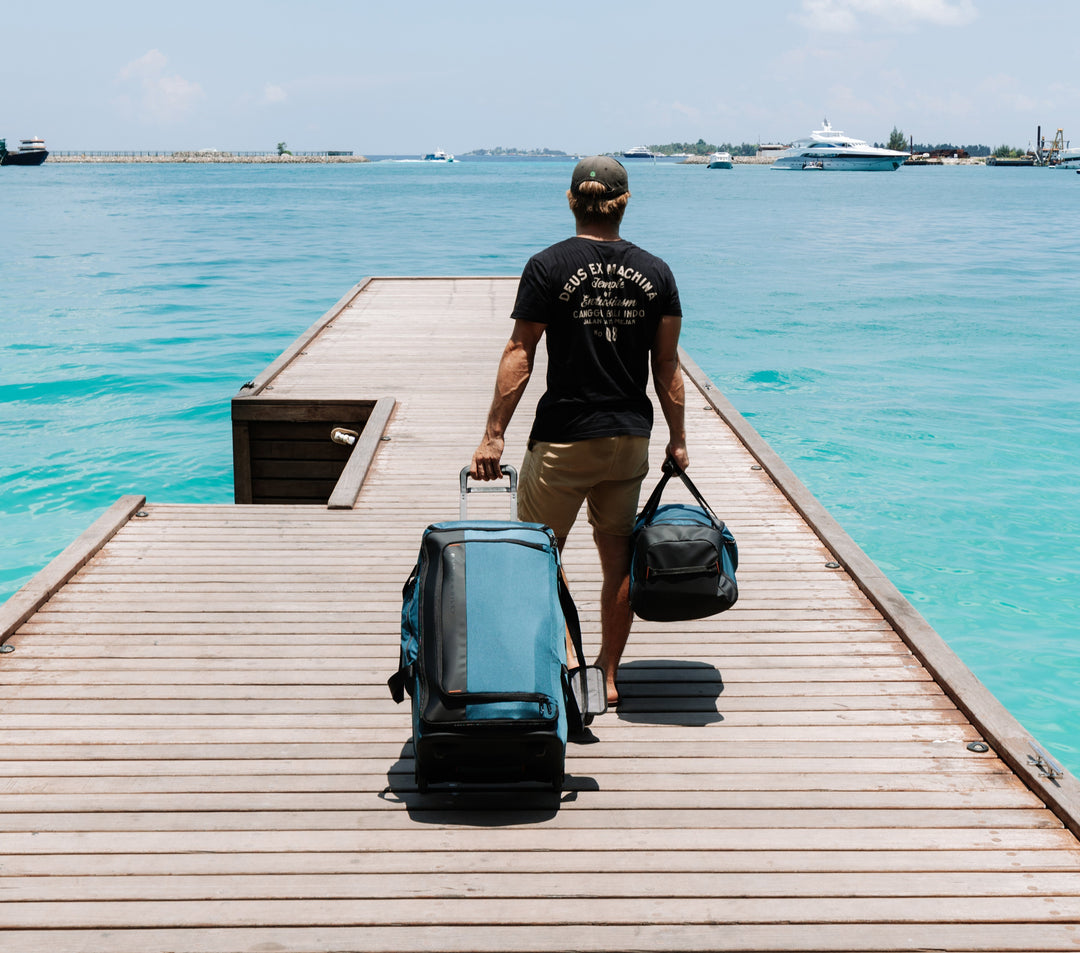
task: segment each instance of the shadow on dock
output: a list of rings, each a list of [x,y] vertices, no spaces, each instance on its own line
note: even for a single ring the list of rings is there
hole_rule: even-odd
[[[618,682],[620,701],[617,714],[620,720],[633,723],[693,727],[717,723],[725,720],[718,709],[718,699],[724,688],[722,675],[714,665],[698,661],[658,659],[633,661],[620,665]]]
[[[575,801],[580,793],[600,791],[599,783],[592,777],[567,774],[561,791],[555,792],[546,786],[531,783],[480,785],[441,785],[421,794],[414,782],[412,745],[411,740],[403,746],[400,757],[387,771],[387,787],[378,796],[386,801],[403,805],[412,821],[425,824],[477,827],[503,827],[544,823],[555,817],[563,803]]]

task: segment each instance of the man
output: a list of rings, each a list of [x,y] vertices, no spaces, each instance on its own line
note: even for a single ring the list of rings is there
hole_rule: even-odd
[[[637,511],[641,484],[648,470],[648,444],[654,412],[646,391],[649,366],[669,434],[667,451],[683,469],[688,465],[684,420],[684,386],[678,358],[681,306],[673,274],[663,261],[620,237],[621,222],[630,195],[625,167],[611,157],[592,156],[577,163],[567,195],[576,223],[576,235],[533,256],[523,271],[512,316],[515,324],[501,359],[485,433],[473,457],[471,473],[478,480],[498,480],[506,430],[531,375],[536,347],[546,331],[548,356],[547,389],[538,404],[518,485],[518,518],[551,526],[561,549],[584,501],[602,566],[601,647],[596,664],[605,670],[609,705],[617,705],[616,672],[633,622],[629,602],[630,537]]]

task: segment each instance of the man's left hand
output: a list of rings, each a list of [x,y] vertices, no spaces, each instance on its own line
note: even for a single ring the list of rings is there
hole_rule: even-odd
[[[689,459],[686,447],[685,442],[677,441],[672,440],[668,445],[666,449],[667,455],[672,458],[681,470],[686,470],[689,465]]]

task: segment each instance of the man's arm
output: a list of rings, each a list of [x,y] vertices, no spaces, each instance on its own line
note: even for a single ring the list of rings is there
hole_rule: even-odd
[[[501,477],[500,463],[504,447],[504,433],[523,394],[531,375],[536,348],[547,325],[517,319],[499,364],[494,395],[489,412],[483,437],[473,456],[471,471],[472,478],[484,481],[497,479]]]
[[[690,464],[686,447],[685,420],[685,402],[684,385],[678,353],[678,344],[681,327],[681,316],[662,316],[651,351],[651,360],[654,384],[664,417],[668,425],[669,437],[667,452],[681,468],[685,469]]]

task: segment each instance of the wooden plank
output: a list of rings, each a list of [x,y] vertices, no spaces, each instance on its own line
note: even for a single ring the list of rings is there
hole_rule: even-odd
[[[237,927],[354,926],[377,928],[384,924],[469,927],[479,922],[521,926],[603,924],[701,925],[764,924],[776,921],[776,901],[771,898],[700,898],[691,903],[678,899],[639,897],[632,900],[607,897],[600,905],[590,899],[536,897],[527,905],[512,899],[471,897],[462,899],[332,900],[172,900],[167,904],[131,901],[47,903],[7,902],[0,906],[0,930],[27,929],[47,921],[54,929],[198,928],[210,923]],[[953,898],[922,897],[917,904],[906,898],[786,898],[783,917],[786,923],[841,924],[856,921],[862,924],[976,924],[986,930],[989,925],[1025,922],[1037,931],[1039,925],[1074,924],[1080,919],[1080,897],[1016,897],[966,898],[961,912]]]
[[[233,420],[232,428],[234,500],[236,504],[252,504],[251,443],[250,429],[247,422]]]
[[[5,814],[73,814],[210,811],[326,812],[356,809],[362,799],[364,811],[399,812],[402,801],[412,810],[453,810],[465,801],[452,793],[419,796],[405,785],[396,785],[399,802],[357,794],[379,794],[386,786],[386,775],[353,775],[347,783],[338,776],[316,776],[323,788],[315,788],[313,783],[287,784],[265,776],[231,776],[227,783],[217,778],[95,778],[20,777],[1,784]],[[946,826],[969,822],[968,811],[1012,811],[1037,809],[1042,804],[1027,789],[997,788],[964,791],[964,808],[958,807],[960,785],[941,791],[832,791],[805,786],[796,791],[772,790],[765,792],[742,790],[714,790],[713,780],[680,775],[613,775],[603,790],[562,801],[559,811],[670,810],[896,811],[955,812]],[[475,795],[467,800],[469,811],[504,811],[507,797],[501,794]],[[1003,827],[1019,820],[1039,826],[1059,823],[1051,817],[999,816]],[[515,799],[515,809],[541,809],[547,795]],[[589,785],[573,777],[566,786],[569,790],[586,791]],[[921,815],[909,815],[916,823]]]
[[[1044,809],[816,809],[780,809],[698,808],[667,806],[617,808],[618,829],[621,833],[658,830],[692,832],[697,836],[720,830],[733,837],[743,832],[784,831],[815,833],[858,830],[872,849],[899,849],[890,836],[900,826],[916,841],[933,842],[961,831],[975,839],[972,832],[985,831],[1019,833],[1025,846],[1033,847],[1043,843],[1035,836],[1060,829],[1060,822]],[[227,809],[210,805],[200,811],[194,803],[188,810],[93,810],[76,813],[17,811],[4,818],[4,834],[12,836],[48,827],[51,833],[76,832],[179,832],[276,830],[281,832],[338,830],[401,831],[413,829],[417,820],[437,824],[450,822],[453,809],[424,807],[420,797],[410,811],[317,810]],[[542,822],[544,829],[609,834],[614,821],[610,810],[558,810]],[[489,798],[487,811],[472,814],[476,826],[498,825],[508,830],[537,826],[533,815],[541,809],[531,804],[528,810],[494,809]],[[1057,848],[1068,841],[1053,840]]]
[[[988,880],[1049,874],[1049,879],[1075,874],[1078,855],[1075,851],[1034,850],[916,851],[696,851],[670,850],[585,853],[571,850],[522,851],[513,859],[513,872],[520,874],[554,874],[575,879],[594,874],[690,875],[723,874],[755,875],[812,874],[821,878],[832,874],[902,876],[953,875],[963,879],[983,873]],[[60,876],[131,876],[130,887],[138,885],[134,877],[171,876],[291,875],[406,874],[421,884],[425,875],[451,874],[458,876],[507,871],[506,853],[463,850],[450,853],[420,851],[352,852],[345,851],[89,853],[64,855]],[[50,877],[57,875],[57,856],[23,854],[5,857],[5,869],[11,877]]]
[[[278,829],[255,826],[237,829],[219,825],[188,829],[156,830],[152,827],[82,830],[0,832],[0,851],[6,854],[103,853],[142,853],[194,851],[233,852],[357,851],[362,852],[487,850],[511,853],[565,849],[568,829],[550,825],[535,826],[537,811],[520,814],[521,827],[489,828],[479,816],[477,826],[456,824],[445,816],[445,826],[431,822],[439,819],[420,817],[428,822],[387,830],[359,830],[339,827]],[[732,829],[638,828],[626,831],[616,826],[600,829],[574,829],[573,842],[577,850],[605,852],[668,850],[752,851],[814,851],[835,849],[840,836],[835,828]],[[841,840],[847,851],[865,851],[1076,850],[1076,838],[1064,829],[844,828]],[[558,815],[557,804],[547,814]]]
[[[112,953],[146,953],[147,949],[180,953],[220,953],[225,950],[286,949],[322,953],[337,953],[345,949],[359,953],[395,953],[412,950],[421,953],[503,953],[507,950],[536,953],[554,950],[585,950],[607,953],[647,950],[663,953],[722,953],[748,950],[802,953],[950,949],[982,953],[1022,951],[1064,951],[1080,949],[1072,924],[984,924],[972,924],[740,925],[737,929],[720,930],[715,926],[616,926],[575,924],[542,928],[478,925],[461,928],[416,925],[372,927],[147,929],[72,931],[9,931],[10,953],[84,953],[107,948]]]
[[[258,433],[266,437],[292,439],[310,439],[311,424],[326,424],[327,436],[331,425],[363,424],[368,418],[376,402],[374,398],[308,401],[273,397],[244,397],[234,404],[233,421],[245,421],[252,425],[258,423]]]
[[[644,774],[630,770],[620,774],[617,761],[605,774],[604,787],[598,791],[595,777],[572,774],[565,782],[562,808],[607,809],[608,804],[717,806],[780,808],[794,800],[804,807],[922,808],[1033,807],[1033,794],[1010,774],[943,772],[918,780],[898,774],[864,772],[858,781],[843,773],[768,774],[769,794],[760,794],[753,775],[725,772]],[[419,798],[406,768],[392,777],[395,799],[384,799],[391,776],[366,763],[350,770],[348,759],[288,759],[280,773],[264,767],[259,759],[208,762],[195,759],[166,764],[149,760],[107,761],[98,775],[77,761],[4,762],[0,788],[17,806],[19,793],[29,793],[47,797],[54,792],[91,795],[110,792],[153,794],[170,784],[169,792],[199,795],[242,792],[264,794],[268,799],[295,793],[370,795],[364,806],[377,799],[377,807],[458,809],[471,812],[506,807],[506,791],[477,792],[464,799],[454,791],[435,791]],[[532,810],[541,799],[529,791],[514,806]],[[575,792],[590,792],[585,800]],[[306,771],[294,766],[305,763]]]
[[[334,877],[318,874],[148,875],[134,883],[130,876],[92,875],[41,877],[11,883],[0,877],[5,902],[111,902],[128,900],[377,899],[424,898],[450,899],[461,896],[531,899],[538,895],[586,899],[635,898],[646,892],[667,898],[882,898],[1080,897],[1080,873],[911,873],[671,873],[660,884],[643,882],[653,874],[594,871],[587,877],[569,878],[559,873],[490,872],[436,873],[422,879],[410,874],[340,872]]]

